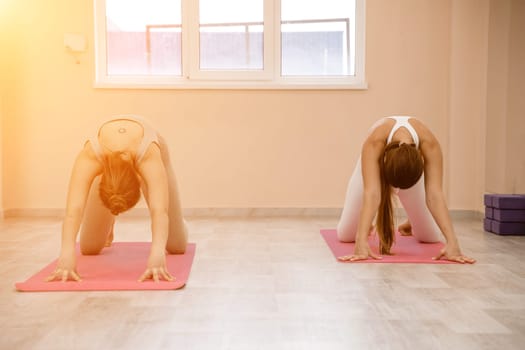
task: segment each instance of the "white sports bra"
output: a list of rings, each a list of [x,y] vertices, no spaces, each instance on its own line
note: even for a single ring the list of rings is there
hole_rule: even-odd
[[[386,118],[389,118],[395,120],[396,122],[392,128],[389,135],[387,139],[387,144],[391,142],[394,134],[400,127],[405,127],[409,132],[410,133],[417,148],[419,147],[419,139],[418,135],[416,131],[413,127],[408,121],[411,117],[409,116],[390,116]]]
[[[91,137],[89,139],[90,142],[95,154],[99,160],[102,160],[103,156],[102,148],[99,142],[98,138],[101,128],[107,123],[117,120],[128,120],[136,122],[142,126],[144,135],[140,144],[138,147],[135,160],[137,163],[141,161],[147,149],[151,143],[159,144],[158,137],[156,130],[143,118],[139,116],[133,115],[119,115],[110,118],[100,124],[95,134]]]

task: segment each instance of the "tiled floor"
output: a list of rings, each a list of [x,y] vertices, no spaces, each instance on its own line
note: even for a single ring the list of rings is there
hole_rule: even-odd
[[[25,279],[58,256],[60,235],[60,219],[7,219],[0,223],[0,349],[324,349],[522,349],[525,342],[525,236],[502,237],[484,232],[479,219],[454,219],[455,227],[464,251],[479,260],[475,265],[371,264],[342,264],[334,259],[319,234],[319,229],[335,227],[336,217],[311,217],[268,218],[262,217],[227,218],[208,218],[188,219],[191,241],[197,243],[197,252],[187,287],[177,291],[123,292],[79,292],[23,293],[14,291],[14,283]],[[148,240],[149,224],[146,219],[124,218],[116,227],[116,241]]]

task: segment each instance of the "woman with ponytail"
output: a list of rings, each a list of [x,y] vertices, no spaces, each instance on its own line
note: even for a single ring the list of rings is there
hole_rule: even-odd
[[[166,252],[170,254],[184,254],[187,243],[187,229],[183,219],[176,181],[171,165],[166,143],[144,118],[132,115],[122,115],[107,120],[98,127],[76,158],[71,175],[62,230],[61,249],[57,267],[48,277],[48,281],[58,280],[65,281],[69,280],[80,281],[82,277],[77,273],[75,247],[79,230],[80,252],[85,255],[98,255],[104,247],[110,246],[113,240],[113,229],[116,216],[134,207],[143,193],[149,210],[151,221],[152,241],[149,258],[143,274],[136,277],[141,281],[148,279],[169,281],[173,279],[166,267]]]
[[[345,261],[365,260],[369,258],[378,259],[382,257],[373,252],[368,243],[368,237],[375,225],[379,240],[379,254],[388,255],[395,240],[395,229],[392,199],[393,193],[397,195],[408,216],[408,220],[397,228],[402,235],[412,235],[421,242],[435,242],[444,240],[446,244],[435,259],[445,259],[462,263],[472,263],[476,261],[462,253],[449,215],[442,188],[443,168],[442,152],[438,141],[429,129],[420,121],[414,118],[403,116],[385,117],[373,125],[362,147],[361,155],[348,185],[344,207],[337,229],[338,239],[343,242],[355,242],[354,253],[338,259]]]

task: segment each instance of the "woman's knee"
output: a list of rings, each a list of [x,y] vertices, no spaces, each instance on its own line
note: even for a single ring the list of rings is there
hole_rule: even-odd
[[[170,254],[185,254],[187,247],[187,243],[185,242],[182,244],[178,244],[167,247],[167,252]]]
[[[179,234],[173,235],[169,238],[167,243],[166,250],[167,250],[169,254],[183,254],[186,252],[188,241],[188,236],[186,227],[184,226],[182,230],[183,231],[179,231]]]
[[[82,255],[99,255],[103,248],[103,246],[87,245],[82,245],[81,243],[80,247],[80,251]]]
[[[356,241],[355,240],[355,235],[349,227],[341,226],[343,225],[338,225],[337,230],[337,237],[340,242],[348,243]]]

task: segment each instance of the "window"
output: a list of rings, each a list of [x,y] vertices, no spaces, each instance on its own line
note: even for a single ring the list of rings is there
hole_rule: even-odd
[[[108,0],[95,0],[96,50],[96,87],[177,88],[365,88],[364,75],[364,0]]]

